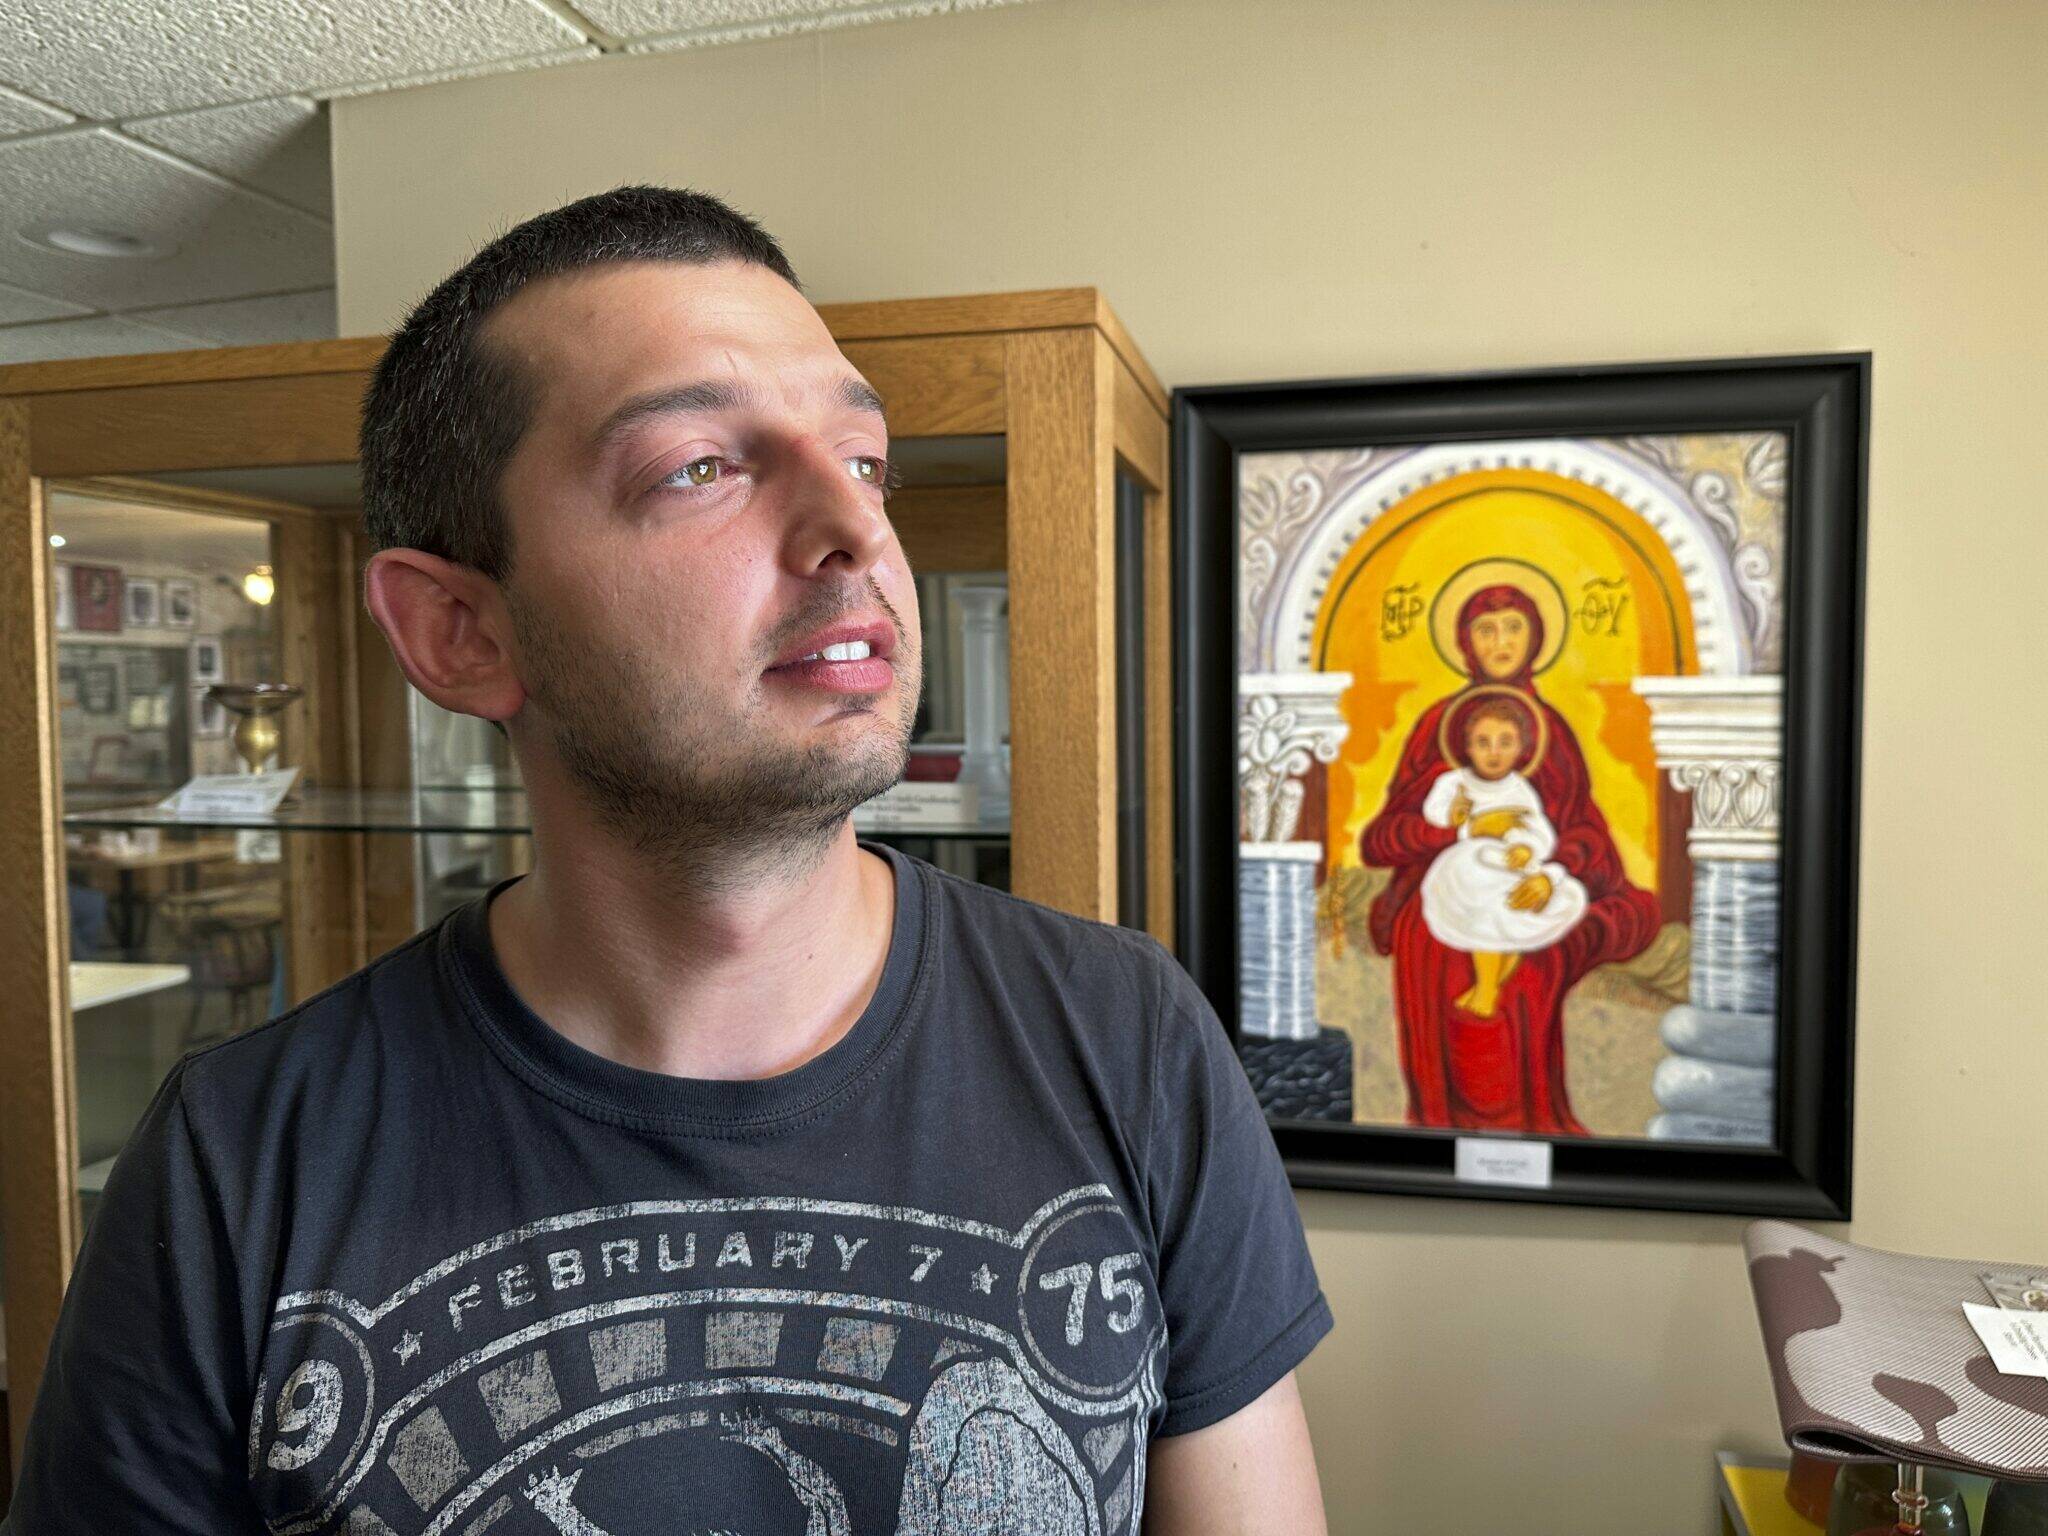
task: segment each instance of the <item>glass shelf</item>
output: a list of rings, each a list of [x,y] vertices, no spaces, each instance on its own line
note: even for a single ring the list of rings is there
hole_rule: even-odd
[[[517,789],[488,790],[430,787],[416,790],[306,789],[273,812],[183,814],[152,802],[66,813],[62,821],[67,828],[219,828],[340,832],[377,831],[422,833],[457,832],[515,835],[530,831],[525,792]]]
[[[412,790],[307,789],[272,813],[187,815],[151,802],[66,812],[62,824],[75,831],[102,828],[250,829],[334,832],[466,833],[513,836],[531,831],[526,794],[521,788],[432,787]],[[950,823],[901,820],[855,811],[852,824],[861,835],[1002,841],[1010,834],[1008,824]]]

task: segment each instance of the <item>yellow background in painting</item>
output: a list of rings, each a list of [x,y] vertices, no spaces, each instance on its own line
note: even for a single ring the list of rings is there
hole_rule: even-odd
[[[1357,835],[1380,806],[1413,726],[1429,706],[1467,681],[1439,656],[1430,636],[1430,606],[1448,581],[1478,560],[1516,560],[1548,574],[1562,594],[1570,618],[1563,646],[1537,680],[1538,691],[1569,723],[1587,761],[1594,800],[1608,820],[1631,883],[1654,890],[1657,883],[1657,779],[1647,708],[1628,686],[1636,675],[1691,675],[1698,671],[1690,605],[1677,566],[1656,531],[1614,497],[1570,478],[1530,469],[1476,471],[1424,487],[1384,512],[1340,561],[1316,619],[1311,653],[1318,669],[1354,673],[1340,706],[1352,728],[1330,768],[1327,831],[1332,867],[1357,863]]]

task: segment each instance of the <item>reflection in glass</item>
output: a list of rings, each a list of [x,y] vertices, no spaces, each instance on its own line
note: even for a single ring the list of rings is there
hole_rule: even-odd
[[[195,775],[236,770],[228,717],[206,697],[209,685],[274,680],[278,654],[274,606],[252,600],[246,578],[271,562],[271,528],[263,520],[57,487],[50,495],[59,753],[62,775],[81,1204],[88,1219],[112,1162],[166,1072],[184,1051],[259,1023],[283,1005],[283,895],[278,863],[256,835],[221,829],[96,825],[82,818],[97,809],[153,803]]]
[[[440,829],[417,839],[415,869],[418,925],[426,927],[500,881],[531,868],[531,846],[522,781],[507,738],[487,721],[443,709],[409,689],[412,714],[414,783],[421,801]],[[516,835],[492,835],[506,828],[517,828]]]

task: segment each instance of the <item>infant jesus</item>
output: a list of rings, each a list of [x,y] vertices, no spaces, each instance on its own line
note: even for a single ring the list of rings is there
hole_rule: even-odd
[[[1497,1009],[1499,991],[1524,953],[1557,943],[1584,916],[1589,900],[1584,886],[1551,858],[1558,839],[1536,791],[1519,768],[1529,753],[1534,723],[1529,709],[1516,700],[1502,695],[1469,705],[1455,724],[1459,762],[1435,779],[1421,811],[1431,825],[1457,829],[1459,841],[1435,856],[1419,891],[1426,926],[1441,943],[1472,954],[1475,984],[1454,1001],[1475,1017],[1491,1017]],[[1547,901],[1525,910],[1510,903],[1516,891],[1539,872],[1552,886]]]

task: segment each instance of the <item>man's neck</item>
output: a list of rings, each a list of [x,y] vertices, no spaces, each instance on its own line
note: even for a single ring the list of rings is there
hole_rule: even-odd
[[[841,824],[821,856],[792,860],[776,871],[771,860],[748,860],[754,878],[690,882],[586,826],[546,828],[536,805],[534,868],[489,904],[489,932],[496,958],[516,993],[549,1025],[582,1047],[627,1066],[699,1079],[752,1079],[784,1074],[827,1050],[853,1027],[878,986],[894,926],[895,878],[887,862],[859,849],[851,823]]]

